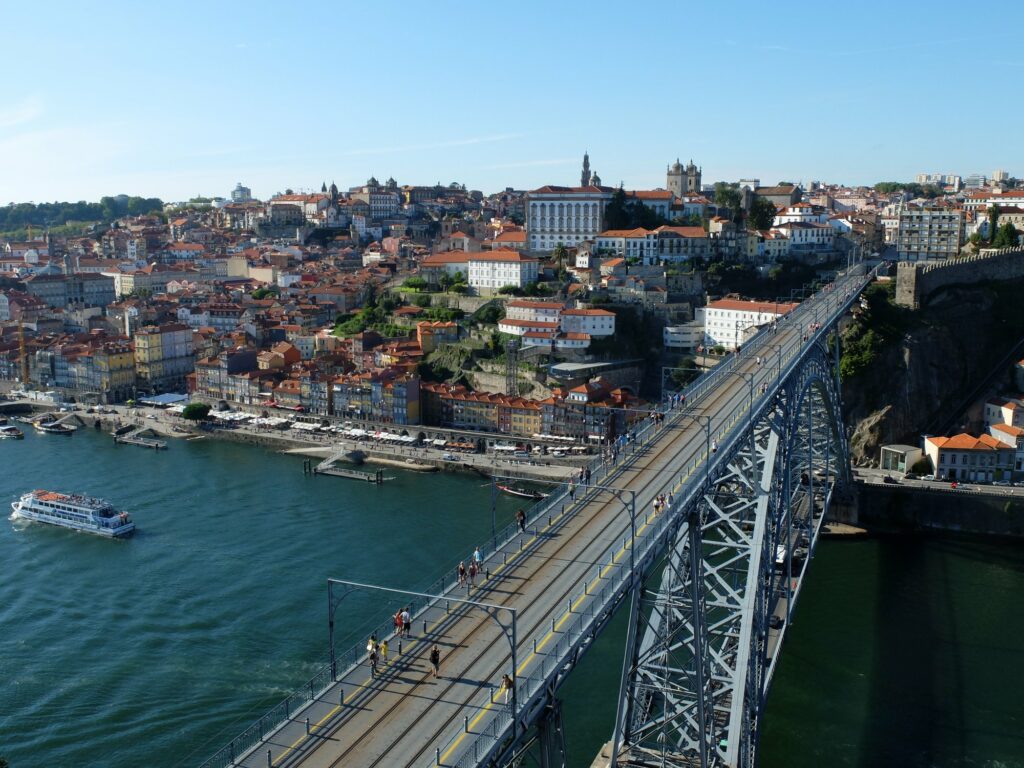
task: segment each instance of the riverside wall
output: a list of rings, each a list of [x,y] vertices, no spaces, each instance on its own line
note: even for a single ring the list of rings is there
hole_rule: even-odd
[[[915,309],[919,309],[933,291],[948,285],[962,285],[994,280],[1024,278],[1024,246],[995,252],[933,262],[900,262],[897,266],[896,301],[898,305]]]
[[[832,520],[878,531],[913,532],[934,530],[1019,538],[1024,538],[1024,496],[1002,494],[997,487],[982,493],[944,489],[908,488],[858,483],[856,504],[833,507]]]

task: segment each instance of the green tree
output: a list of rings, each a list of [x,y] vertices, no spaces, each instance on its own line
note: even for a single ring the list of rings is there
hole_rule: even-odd
[[[741,209],[742,197],[737,185],[733,185],[723,182],[716,182],[714,189],[714,196],[716,205],[729,208],[734,217]]]
[[[413,302],[417,307],[426,308],[431,306],[432,300],[431,295],[425,294],[414,297]]]
[[[183,418],[194,421],[201,421],[206,419],[209,415],[211,408],[210,404],[196,402],[186,405],[182,413]]]
[[[775,206],[769,199],[755,195],[748,218],[748,228],[758,230],[768,230],[772,225],[777,212]]]
[[[508,284],[503,286],[498,289],[498,293],[502,295],[517,295],[521,293],[521,289],[517,286],[512,284]]]
[[[552,252],[552,259],[558,271],[562,269],[565,261],[568,256],[568,252],[565,246],[560,241]]]
[[[995,239],[998,231],[998,224],[1000,212],[999,206],[995,204],[992,204],[987,211],[989,239],[990,241]]]
[[[451,286],[450,291],[457,294],[465,294],[469,292],[469,286],[464,282],[457,282]]]
[[[428,283],[423,277],[414,276],[406,279],[403,284],[403,287],[413,290],[422,290],[428,288]]]
[[[1018,233],[1012,222],[1006,221],[999,229],[992,241],[993,248],[1009,248],[1019,245],[1019,238]]]

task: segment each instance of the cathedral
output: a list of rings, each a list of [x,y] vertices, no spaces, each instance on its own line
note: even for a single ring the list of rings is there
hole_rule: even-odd
[[[691,161],[685,168],[677,158],[676,162],[667,168],[666,183],[666,188],[677,197],[701,193],[701,170]]]

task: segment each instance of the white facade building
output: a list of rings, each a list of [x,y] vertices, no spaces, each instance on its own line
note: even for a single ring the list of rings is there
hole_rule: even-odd
[[[771,302],[761,302],[738,299],[726,298],[709,303],[704,309],[705,326],[704,337],[704,346],[720,346],[734,350],[743,340],[751,329],[774,321],[797,308],[797,304]]]
[[[523,255],[513,250],[503,249],[488,252],[468,253],[468,284],[479,292],[485,294],[495,293],[504,286],[511,285],[522,288],[539,278],[538,259]]]
[[[549,185],[527,193],[526,211],[527,244],[530,251],[549,252],[559,244],[572,247],[585,240],[592,240],[603,230],[604,210],[613,193],[610,188],[594,186],[576,187],[565,187]]]

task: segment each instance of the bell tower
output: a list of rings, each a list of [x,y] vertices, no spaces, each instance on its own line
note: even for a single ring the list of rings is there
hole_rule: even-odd
[[[583,163],[581,177],[581,186],[585,187],[591,185],[591,176],[589,156],[586,150],[583,159]]]

